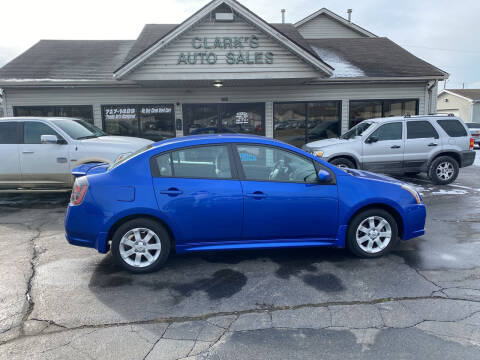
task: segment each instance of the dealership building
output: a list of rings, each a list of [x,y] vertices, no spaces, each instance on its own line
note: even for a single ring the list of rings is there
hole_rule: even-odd
[[[410,114],[427,114],[436,111],[437,82],[448,77],[447,73],[416,57],[387,38],[379,36],[324,8],[293,24],[267,22],[235,0],[213,0],[180,24],[146,24],[136,40],[42,40],[0,69],[0,86],[3,90],[3,104],[5,116],[70,116],[84,118],[111,134],[143,137],[156,140],[193,134],[231,132],[255,134],[276,138],[298,146],[310,141],[337,136],[365,118]]]

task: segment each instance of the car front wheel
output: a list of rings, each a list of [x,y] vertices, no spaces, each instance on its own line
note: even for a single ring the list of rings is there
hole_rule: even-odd
[[[349,159],[342,157],[338,158],[336,158],[330,161],[331,164],[336,166],[340,168],[350,168],[355,169],[356,167],[354,163]]]
[[[444,185],[449,184],[456,180],[458,176],[459,172],[459,166],[456,160],[449,156],[440,156],[432,161],[430,165],[428,173],[429,177],[435,184]]]
[[[112,241],[112,254],[116,263],[123,268],[133,273],[146,273],[158,270],[166,261],[170,252],[170,246],[171,242],[169,234],[162,225],[153,220],[144,218],[137,218],[129,221],[119,227],[115,232]]]
[[[347,246],[349,250],[359,257],[368,258],[372,258],[379,257],[389,252],[396,244],[398,240],[398,229],[396,221],[390,213],[382,209],[370,209],[357,214],[352,220],[349,226],[347,236]]]

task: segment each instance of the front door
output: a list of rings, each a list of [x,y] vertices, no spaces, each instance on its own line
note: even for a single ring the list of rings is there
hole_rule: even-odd
[[[401,172],[403,168],[404,147],[403,130],[403,121],[396,121],[380,125],[364,142],[362,146],[363,148],[362,165],[364,169],[376,172],[386,172],[390,173],[395,172]]]
[[[208,145],[191,147],[170,152],[156,157],[153,164],[156,168],[153,180],[157,201],[160,211],[169,217],[181,234],[181,239],[177,239],[177,246],[187,248],[193,244],[198,245],[215,241],[218,245],[222,242],[240,240],[243,215],[243,202],[241,185],[239,180],[235,179],[235,171],[230,159],[228,145]]]
[[[221,104],[183,104],[183,123],[184,135],[194,135],[218,133],[244,133],[258,135],[265,135],[265,103],[223,103]]]
[[[70,186],[71,178],[69,160],[69,145],[67,143],[51,144],[41,144],[41,135],[56,135],[58,139],[63,140],[61,136],[47,124],[39,121],[25,121],[23,124],[23,144],[19,145],[20,155],[20,162],[22,182],[24,186],[46,186],[51,187],[66,186]]]
[[[242,166],[244,179],[242,183],[245,205],[244,215],[243,236],[244,240],[279,240],[283,241],[294,240],[330,240],[336,237],[338,226],[338,201],[337,186],[317,183],[316,169],[311,159],[302,156],[279,148],[259,145],[237,145],[236,149]]]
[[[19,146],[20,142],[20,122],[6,121],[0,121],[0,152],[1,156],[0,165],[0,187],[16,187],[20,186],[21,175],[20,172]]]

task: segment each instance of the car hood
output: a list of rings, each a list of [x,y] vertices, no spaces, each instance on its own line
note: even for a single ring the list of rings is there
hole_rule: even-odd
[[[317,149],[325,148],[326,147],[348,143],[350,143],[355,141],[357,140],[349,140],[337,138],[331,138],[329,139],[319,140],[306,144],[306,148]]]
[[[153,143],[153,141],[146,139],[133,137],[119,136],[100,136],[102,137],[77,140],[84,144],[96,144],[117,145],[121,145],[133,148],[139,148]]]
[[[380,181],[387,182],[400,185],[405,184],[405,183],[401,181],[382,174],[374,173],[362,170],[352,169],[345,169],[344,171],[354,176],[367,179]]]

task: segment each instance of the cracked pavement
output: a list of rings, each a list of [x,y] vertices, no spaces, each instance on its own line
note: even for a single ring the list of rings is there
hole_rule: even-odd
[[[431,359],[446,358],[479,359],[480,348],[480,187],[475,184],[480,172],[479,166],[462,169],[459,179],[453,185],[442,187],[433,186],[423,177],[404,179],[418,187],[423,194],[428,209],[427,232],[425,236],[402,243],[387,257],[371,260],[357,259],[343,250],[326,249],[264,250],[195,254],[170,257],[165,268],[154,274],[131,275],[115,267],[110,255],[104,256],[93,250],[69,246],[63,236],[63,218],[68,195],[0,195],[0,268],[3,280],[0,284],[0,359],[117,359],[249,359],[254,358],[277,359],[323,358],[328,359],[383,359],[387,357],[407,359]]]

